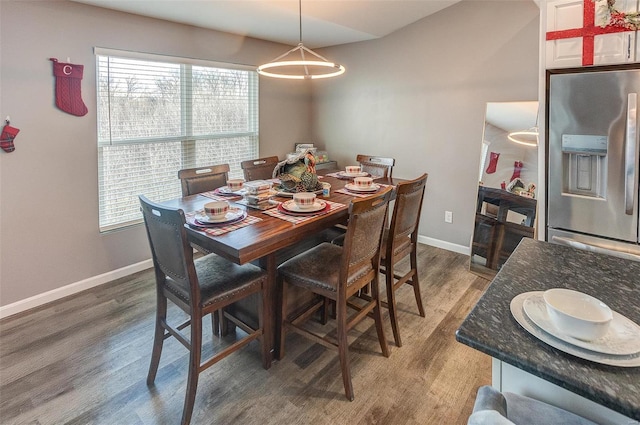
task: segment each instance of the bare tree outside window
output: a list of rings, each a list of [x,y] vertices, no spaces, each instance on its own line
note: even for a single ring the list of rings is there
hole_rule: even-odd
[[[136,196],[143,194],[156,202],[180,197],[180,185],[177,176],[178,169],[223,163],[230,163],[230,176],[241,177],[240,161],[258,157],[258,79],[255,71],[195,65],[186,63],[143,60],[97,55],[98,73],[98,150],[100,229],[107,230],[139,222],[141,217]]]

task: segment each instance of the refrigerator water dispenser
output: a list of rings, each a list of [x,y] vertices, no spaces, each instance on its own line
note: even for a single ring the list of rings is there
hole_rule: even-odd
[[[607,136],[587,135],[578,135],[562,134],[563,170],[563,195],[576,195],[606,199],[607,154],[608,142]]]

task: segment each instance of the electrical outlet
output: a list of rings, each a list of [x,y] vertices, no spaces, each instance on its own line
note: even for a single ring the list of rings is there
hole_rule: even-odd
[[[453,219],[453,215],[452,211],[445,211],[445,222],[448,223],[452,223]]]

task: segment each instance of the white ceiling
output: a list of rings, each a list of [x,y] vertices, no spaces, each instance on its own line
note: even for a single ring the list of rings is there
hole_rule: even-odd
[[[71,0],[78,2],[150,17],[292,45],[296,45],[300,39],[299,0]],[[461,0],[303,0],[301,4],[302,14],[302,38],[305,45],[310,48],[324,47],[379,38],[454,4]]]
[[[538,101],[526,101],[522,102],[487,102],[485,121],[508,132],[517,131],[522,131],[538,125]]]

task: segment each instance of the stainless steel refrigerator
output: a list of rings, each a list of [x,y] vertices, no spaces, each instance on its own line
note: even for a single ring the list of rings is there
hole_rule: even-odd
[[[547,188],[547,241],[554,242],[640,261],[640,223],[638,211],[639,179],[638,105],[640,90],[640,66],[598,67],[547,71],[547,153],[548,157]]]

